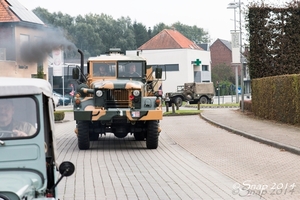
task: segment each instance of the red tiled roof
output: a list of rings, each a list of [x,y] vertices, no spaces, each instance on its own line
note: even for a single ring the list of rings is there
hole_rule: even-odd
[[[194,49],[203,50],[203,49],[190,40],[184,36],[179,32],[175,30],[167,29],[163,30],[148,41],[138,48],[140,50],[147,50],[166,49]]]
[[[0,22],[17,22],[21,21],[9,8],[10,5],[9,4],[6,0],[0,0]]]

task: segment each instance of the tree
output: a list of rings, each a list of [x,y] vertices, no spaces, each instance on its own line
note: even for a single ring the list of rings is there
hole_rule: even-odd
[[[203,30],[202,28],[198,28],[197,26],[191,26],[185,25],[179,22],[177,22],[173,24],[170,26],[174,28],[186,37],[190,39],[192,41],[196,43],[208,43],[210,39],[209,38],[208,33]]]
[[[185,25],[177,22],[169,26],[163,23],[159,23],[152,28],[150,27],[146,28],[142,23],[135,21],[133,24],[129,17],[122,17],[116,20],[112,16],[104,14],[93,14],[91,13],[83,16],[79,15],[75,17],[71,17],[70,15],[59,12],[57,13],[49,13],[47,9],[38,7],[32,11],[45,23],[50,27],[54,27],[61,32],[62,32],[65,37],[77,47],[74,51],[65,53],[66,58],[75,56],[78,47],[85,52],[85,56],[95,56],[107,52],[109,48],[116,47],[121,48],[122,51],[137,49],[151,38],[164,29],[169,29],[174,28],[180,32],[185,36],[196,43],[203,42],[208,42],[209,38],[207,32],[203,31],[203,29],[198,27]]]
[[[152,37],[149,37],[146,27],[141,23],[137,23],[136,20],[133,25],[134,35],[135,33],[135,39],[137,47],[137,48],[139,47],[149,40]]]
[[[220,64],[213,67],[212,68],[212,83],[213,81],[216,86],[217,82],[225,81],[229,82],[234,83],[235,78],[234,73],[232,70],[232,67],[225,64]]]

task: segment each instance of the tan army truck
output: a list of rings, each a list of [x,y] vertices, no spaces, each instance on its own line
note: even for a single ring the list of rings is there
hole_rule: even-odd
[[[186,83],[182,86],[177,86],[177,92],[170,92],[166,93],[165,97],[165,101],[169,104],[170,107],[172,103],[173,103],[179,106],[179,107],[182,106],[182,102],[185,101],[189,102],[191,104],[197,104],[198,102],[201,104],[209,104],[213,103],[213,98],[215,94],[214,86],[212,82],[202,82],[200,83],[194,82],[192,83]]]
[[[79,149],[84,150],[90,148],[90,141],[98,140],[99,135],[106,135],[106,133],[112,133],[118,138],[123,138],[130,134],[134,135],[135,140],[143,141],[146,140],[146,145],[148,149],[154,149],[158,148],[159,131],[160,133],[159,122],[163,117],[161,97],[162,93],[159,89],[160,87],[163,69],[158,67],[154,70],[151,66],[147,66],[146,60],[142,57],[138,55],[124,55],[117,49],[111,49],[109,53],[94,57],[90,57],[87,62],[87,75],[83,75],[83,53],[78,50],[81,55],[81,68],[75,68],[73,71],[73,78],[78,80],[79,84],[77,90],[74,100],[74,118],[77,122],[77,126],[75,130],[77,134]]]

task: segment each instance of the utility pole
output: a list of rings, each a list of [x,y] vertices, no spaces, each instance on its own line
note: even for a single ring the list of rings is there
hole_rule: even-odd
[[[242,45],[242,24],[241,20],[242,21],[241,17],[242,13],[241,8],[241,0],[239,0],[239,15],[240,31],[240,55],[241,71],[241,109],[243,113],[244,111],[244,71],[243,66],[244,68],[243,63],[243,54],[242,50],[243,52]]]
[[[232,33],[232,39],[231,43],[232,47],[232,63],[235,68],[235,84],[236,102],[237,103],[239,102],[238,85],[238,70],[239,64],[235,64],[238,62],[235,55],[236,55],[235,51],[233,50],[237,48],[239,44],[238,42],[239,38],[237,37],[236,20],[236,8],[238,8],[238,6],[236,2],[234,1],[234,2],[229,4],[227,8],[230,9],[234,8],[234,33]]]

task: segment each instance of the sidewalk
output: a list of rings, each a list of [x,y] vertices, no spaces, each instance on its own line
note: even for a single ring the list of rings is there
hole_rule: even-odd
[[[208,121],[234,133],[248,138],[280,149],[283,151],[288,151],[295,154],[300,155],[300,127],[279,123],[272,121],[267,120],[259,119],[245,112],[244,113],[237,109],[220,108],[218,109],[206,109],[202,111],[201,116],[204,119]]]

